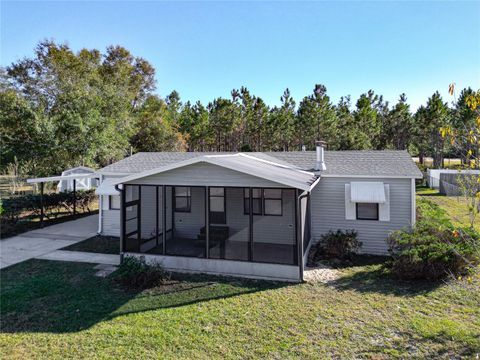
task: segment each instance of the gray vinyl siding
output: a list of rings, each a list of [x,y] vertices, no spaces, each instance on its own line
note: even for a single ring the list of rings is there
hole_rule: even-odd
[[[294,190],[287,190],[282,192],[282,216],[267,216],[253,215],[253,241],[265,243],[290,244],[295,244],[295,234],[294,227],[295,225]],[[249,215],[244,213],[244,188],[227,188],[226,193],[227,197],[226,202],[226,224],[229,228],[230,240],[235,241],[249,241]]]
[[[253,215],[253,242],[284,244],[295,244],[295,192],[292,190],[287,190],[282,192],[282,216],[277,216]]]
[[[103,195],[102,198],[102,235],[120,237],[120,210],[109,210],[109,196]],[[114,178],[119,178],[122,176],[103,176],[103,180]]]
[[[107,236],[111,236],[120,237],[120,210],[102,210],[102,234]]]
[[[178,237],[196,239],[198,234],[200,233],[200,229],[205,226],[205,189],[192,187],[191,190],[191,212],[174,212],[175,234]]]
[[[249,215],[244,213],[244,188],[226,188],[226,224],[229,228],[230,241],[242,241],[249,242]]]
[[[411,188],[411,179],[375,178],[337,178],[330,177],[326,178],[322,178],[312,192],[311,197],[311,212],[312,240],[317,243],[321,236],[330,230],[343,229],[341,230],[353,229],[357,231],[359,240],[363,243],[361,251],[363,253],[383,255],[381,254],[387,254],[388,247],[385,241],[391,231],[411,227],[411,203],[412,199]],[[390,221],[386,222],[381,221],[363,220],[345,220],[345,184],[354,181],[379,181],[385,184],[390,184]]]
[[[141,239],[148,239],[152,238],[156,236],[156,207],[157,201],[156,196],[156,187],[150,186],[146,186],[141,188]],[[159,189],[159,199],[161,204],[161,195],[162,189]],[[160,229],[162,225],[160,221],[158,225]],[[161,211],[161,207],[159,207],[159,212]]]
[[[132,181],[132,183],[139,184],[162,185],[209,186],[214,186],[251,187],[285,187],[285,186],[268,180],[207,163],[198,163],[179,168]]]

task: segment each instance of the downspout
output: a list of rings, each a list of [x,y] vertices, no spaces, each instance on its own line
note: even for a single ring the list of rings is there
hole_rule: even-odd
[[[97,234],[100,236],[103,230],[103,220],[102,222],[103,216],[103,195],[98,195],[99,197],[99,218],[98,229]],[[100,174],[99,176],[99,180],[98,187],[102,183],[103,175]]]
[[[310,195],[310,191],[306,191],[297,197],[297,203],[297,240],[298,250],[297,248],[298,253],[299,275],[300,281],[303,282],[304,280],[304,259],[303,244],[304,238],[303,240],[302,225],[302,215],[301,200],[306,197]]]

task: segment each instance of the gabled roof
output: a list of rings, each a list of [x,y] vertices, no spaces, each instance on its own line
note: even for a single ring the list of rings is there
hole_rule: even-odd
[[[304,171],[289,165],[282,164],[242,153],[232,154],[225,154],[205,155],[194,157],[181,161],[173,162],[167,165],[133,174],[116,180],[112,182],[113,185],[131,182],[136,180],[168,171],[198,163],[208,163],[275,182],[287,186],[304,190],[310,190],[316,184],[317,176],[312,172]]]
[[[322,172],[320,176],[385,177],[396,177],[421,178],[422,174],[413,161],[407,151],[381,150],[383,151],[325,151],[325,158],[326,170]],[[125,175],[138,173],[148,170],[156,169],[171,164],[208,155],[224,155],[233,153],[195,152],[141,152],[98,170],[99,174],[121,174]],[[295,151],[291,152],[253,152],[245,154],[261,160],[265,160],[297,169],[311,171],[315,162],[316,156],[314,151]]]

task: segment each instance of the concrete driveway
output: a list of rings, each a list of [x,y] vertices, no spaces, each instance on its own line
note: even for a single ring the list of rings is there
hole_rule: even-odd
[[[98,214],[89,216],[36,230],[28,232],[6,239],[0,240],[0,269],[12,265],[30,259],[50,254],[56,250],[84,240],[97,234],[98,226]]]

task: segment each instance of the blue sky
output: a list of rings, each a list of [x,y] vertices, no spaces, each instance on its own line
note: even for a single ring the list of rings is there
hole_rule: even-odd
[[[363,92],[372,89],[381,94],[391,103],[396,101],[400,93],[405,92],[414,109],[425,102],[437,88],[449,102],[453,99],[447,94],[448,85],[455,81],[459,89],[468,86],[480,88],[480,2],[285,2],[40,2],[13,2],[1,1],[1,65],[5,66],[25,56],[32,56],[34,45],[46,38],[68,43],[75,51],[85,47],[104,50],[109,44],[125,45],[135,56],[142,56],[153,64],[157,72],[157,93],[163,97],[175,88],[184,100],[208,102],[217,97],[228,97],[231,89],[246,86],[252,93],[261,97],[270,105],[277,105],[284,88],[289,87],[296,101],[311,93],[315,83],[325,84],[333,101],[337,102],[340,96],[350,94],[354,100]]]

